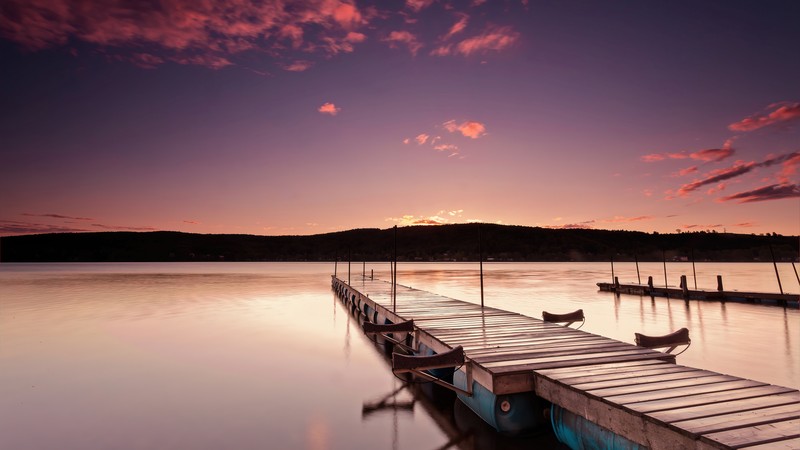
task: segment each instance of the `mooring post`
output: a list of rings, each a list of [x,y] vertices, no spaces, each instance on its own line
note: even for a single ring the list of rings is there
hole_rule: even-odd
[[[371,274],[370,279],[373,280],[374,278],[374,269],[371,269]]]
[[[800,275],[798,275],[798,272],[794,261],[791,262],[791,263],[798,282],[799,285],[800,283]]]
[[[638,284],[642,285],[641,284],[641,280],[639,268],[638,259],[638,255],[634,254],[635,259],[635,263],[636,267]]]
[[[682,290],[683,298],[688,300],[689,296],[689,295],[687,279],[686,275],[681,275],[680,280],[680,286]]]
[[[611,255],[610,259],[611,265],[612,279],[612,283],[615,283],[615,279],[614,264],[613,255]]]
[[[365,261],[363,261],[362,264],[362,279],[366,278],[365,277]]]
[[[717,290],[720,292],[724,292],[723,281],[722,275],[717,275]]]
[[[694,283],[694,289],[697,290],[697,280],[695,266],[695,264],[694,251],[692,247],[691,251],[692,267],[693,271]]]
[[[769,247],[771,255],[773,262],[775,272],[781,295],[783,295],[784,294],[779,274],[775,257],[771,244]]]

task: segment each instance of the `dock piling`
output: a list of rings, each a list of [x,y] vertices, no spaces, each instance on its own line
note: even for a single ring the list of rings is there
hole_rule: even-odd
[[[723,292],[724,290],[723,284],[723,280],[721,275],[717,275],[717,289],[719,292]]]
[[[780,292],[782,294],[784,293],[781,282],[779,274],[775,257],[771,244],[769,247],[773,263],[776,276]]]
[[[684,299],[688,299],[689,295],[688,284],[686,275],[681,275],[680,280],[680,286],[682,290],[682,294]]]
[[[638,284],[641,284],[641,280],[638,261],[638,257],[635,253],[634,255],[636,268]]]

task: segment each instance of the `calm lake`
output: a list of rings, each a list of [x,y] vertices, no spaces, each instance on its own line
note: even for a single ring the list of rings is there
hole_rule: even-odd
[[[454,448],[558,448],[550,434],[513,438],[496,435],[452,397],[439,393],[434,400],[406,389],[392,374],[384,352],[361,333],[359,326],[329,289],[333,263],[204,263],[10,264],[0,264],[0,448],[17,449],[268,449],[437,449],[456,441]],[[771,306],[641,297],[597,292],[596,281],[611,281],[610,265],[595,263],[484,263],[485,304],[541,318],[541,311],[566,312],[583,307],[587,318],[584,330],[632,343],[634,333],[664,334],[686,326],[694,344],[678,358],[678,363],[800,389],[800,310]],[[399,284],[480,303],[478,264],[399,263]],[[716,274],[723,275],[726,289],[778,292],[772,264],[697,263],[697,287],[716,288]],[[669,285],[677,285],[680,274],[686,274],[693,288],[691,263],[668,264]],[[784,291],[800,291],[791,264],[779,266]],[[663,284],[663,266],[657,263],[640,263],[641,274]],[[632,263],[614,265],[622,283],[638,279]],[[367,263],[364,270],[389,280],[389,263]],[[350,277],[360,276],[364,265],[352,263]],[[347,263],[338,263],[338,275],[347,280]],[[380,409],[381,400],[398,406]]]

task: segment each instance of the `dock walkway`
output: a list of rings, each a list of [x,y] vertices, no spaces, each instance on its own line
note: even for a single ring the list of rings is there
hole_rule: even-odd
[[[333,277],[333,283],[348,289],[348,301],[363,310],[367,307],[394,323],[413,319],[416,327],[415,344],[423,344],[440,354],[461,345],[472,368],[472,379],[497,395],[531,392],[634,442],[652,449],[800,449],[800,391],[793,389],[675,364],[674,356],[601,336],[495,308],[486,307],[398,285],[394,302],[391,283],[361,277],[350,282]]]

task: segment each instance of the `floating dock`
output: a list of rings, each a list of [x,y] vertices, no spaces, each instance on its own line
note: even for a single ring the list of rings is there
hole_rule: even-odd
[[[573,428],[610,439],[623,438],[617,448],[682,449],[800,449],[800,392],[796,389],[774,385],[675,364],[675,356],[496,308],[486,307],[398,285],[394,295],[391,283],[362,277],[350,283],[333,276],[332,286],[337,295],[366,320],[375,323],[397,323],[414,320],[413,348],[445,353],[459,346],[463,346],[466,363],[454,373],[455,384],[472,393],[467,396],[459,392],[459,398],[496,429],[503,430],[517,410],[526,411],[525,405],[516,406],[534,397],[551,403],[549,419],[559,439],[575,449],[584,444],[564,441],[582,438],[559,429],[577,423]],[[481,409],[480,398],[495,398],[488,411]]]
[[[621,283],[617,281],[613,283],[603,282],[596,283],[600,291],[613,292],[622,294],[657,297],[666,297],[690,300],[732,301],[765,304],[796,308],[800,307],[800,295],[796,294],[767,293],[717,289],[718,290],[704,289],[689,289],[685,282],[685,278],[682,278],[681,287],[659,287],[652,284],[626,283]]]

